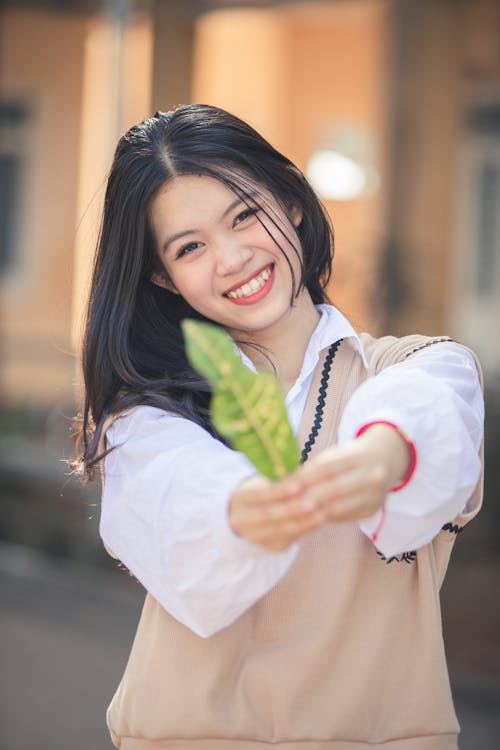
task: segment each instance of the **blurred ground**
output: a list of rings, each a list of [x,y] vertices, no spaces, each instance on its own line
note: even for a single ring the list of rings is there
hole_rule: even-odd
[[[0,750],[110,750],[112,746],[107,735],[104,714],[125,663],[138,619],[143,596],[141,589],[125,572],[60,560],[29,548],[3,543],[0,547],[0,595],[1,599],[0,632],[2,648],[2,679],[0,685]],[[462,727],[461,750],[493,750],[500,746],[500,653],[497,636],[500,626],[497,566],[485,561],[451,565],[444,593],[445,628],[456,708]]]

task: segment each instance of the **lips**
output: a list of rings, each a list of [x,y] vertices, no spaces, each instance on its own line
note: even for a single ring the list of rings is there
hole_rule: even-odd
[[[237,284],[233,285],[222,294],[230,301],[236,304],[251,304],[258,301],[267,295],[271,288],[274,280],[274,264],[272,263],[265,266],[258,271]]]

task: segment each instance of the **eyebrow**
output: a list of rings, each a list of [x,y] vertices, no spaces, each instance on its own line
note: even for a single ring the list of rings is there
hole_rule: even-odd
[[[167,238],[162,247],[162,251],[166,252],[170,244],[175,241],[183,237],[188,235],[197,233],[200,230],[196,229],[191,229],[176,233],[168,237]],[[223,219],[240,204],[246,202],[242,199],[238,198],[230,204],[225,210],[221,218]],[[249,197],[252,198],[254,194],[250,194]]]

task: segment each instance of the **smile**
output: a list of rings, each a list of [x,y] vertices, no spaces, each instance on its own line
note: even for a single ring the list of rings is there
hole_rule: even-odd
[[[249,280],[239,286],[232,288],[223,294],[230,300],[238,304],[248,304],[259,300],[266,295],[272,286],[274,265],[270,264]]]

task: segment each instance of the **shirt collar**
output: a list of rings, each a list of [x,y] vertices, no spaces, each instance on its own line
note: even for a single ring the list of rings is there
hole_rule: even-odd
[[[304,383],[311,375],[318,362],[320,353],[324,349],[329,347],[334,343],[342,339],[349,341],[359,352],[366,368],[367,361],[358,335],[345,316],[335,306],[324,304],[316,305],[321,317],[312,335],[307,348],[299,377],[287,394],[286,403],[291,402],[300,391]]]
[[[348,339],[358,351],[366,368],[368,366],[365,354],[363,350],[359,336],[347,319],[335,306],[327,304],[320,304],[316,306],[321,317],[311,337],[307,348],[299,377],[288,395],[292,398],[292,392],[299,388],[317,364],[321,350],[327,348],[340,339]],[[237,352],[241,358],[243,363],[252,370],[257,370],[249,358],[242,350],[236,347]]]
[[[335,306],[327,304],[320,304],[316,306],[321,315],[321,318],[312,336],[306,353],[305,360],[308,358],[308,354],[310,349],[317,352],[313,367],[316,364],[320,351],[341,339],[349,339],[359,353],[366,368],[368,364],[359,336],[349,321]]]

